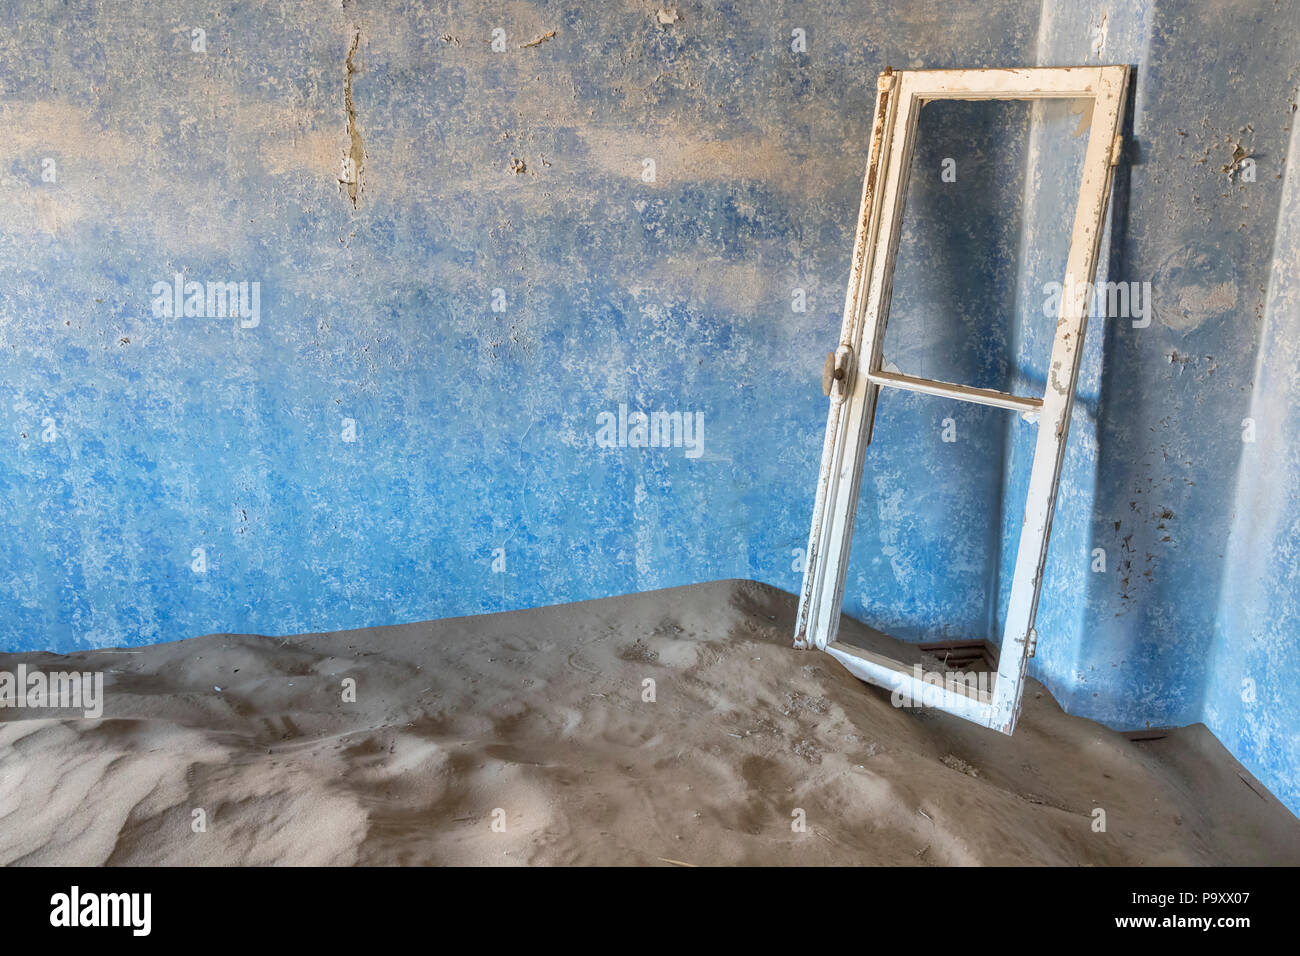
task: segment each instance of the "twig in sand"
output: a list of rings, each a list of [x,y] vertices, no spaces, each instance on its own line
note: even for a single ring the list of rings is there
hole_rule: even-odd
[[[699,865],[662,857],[659,860],[673,865],[685,867],[698,868]]]
[[[556,36],[556,30],[552,30],[526,43],[518,45],[520,49],[533,47],[537,46],[550,39]]]
[[[1239,778],[1259,797],[1267,801],[1267,799],[1244,774],[1238,772]]]

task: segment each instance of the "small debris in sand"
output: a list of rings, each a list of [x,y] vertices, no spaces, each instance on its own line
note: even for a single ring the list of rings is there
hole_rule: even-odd
[[[1250,158],[1250,154],[1245,150],[1241,143],[1236,143],[1229,163],[1221,167],[1221,172],[1225,174],[1230,181],[1240,172],[1245,161]]]
[[[811,763],[818,764],[821,760],[821,751],[810,741],[805,739],[797,742],[792,748],[794,753]]]
[[[814,697],[797,692],[790,692],[785,695],[785,707],[781,708],[779,712],[788,717],[796,717],[804,713],[811,713],[819,715],[826,715],[830,708],[830,702],[823,696]]]
[[[659,661],[659,653],[645,644],[641,638],[637,638],[634,643],[624,648],[618,652],[619,658],[625,661],[648,663],[655,663]]]
[[[942,762],[949,768],[973,777],[978,777],[978,771],[974,766],[952,754],[948,754],[942,758]]]

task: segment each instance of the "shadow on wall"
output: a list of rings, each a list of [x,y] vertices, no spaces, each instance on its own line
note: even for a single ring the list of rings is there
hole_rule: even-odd
[[[1126,168],[1118,167],[1112,182],[1111,200],[1101,242],[1102,252],[1083,351],[1036,625],[1041,639],[1031,669],[1041,679],[1056,677],[1049,685],[1068,707],[1074,692],[1094,693],[1080,658],[1087,635],[1097,630],[1092,593],[1101,580],[1093,569],[1113,570],[1095,549],[1098,479],[1103,398],[1115,320],[1107,317],[1109,283],[1122,273],[1120,253],[1126,228],[1130,183]],[[1015,391],[1041,396],[1045,389],[1059,301],[1067,292],[1063,285],[1079,193],[1090,106],[1086,101],[1040,101],[1035,106],[1029,161],[1029,180],[1035,184],[1019,252]],[[1004,626],[1037,430],[1020,428],[1013,422],[1005,473],[1001,551],[998,586],[998,634]],[[1126,138],[1132,134],[1133,92],[1130,88],[1124,125]]]
[[[1117,376],[1125,374],[1122,361],[1115,360],[1126,338],[1124,323],[1146,323],[1148,318],[1133,319],[1129,314],[1113,314],[1108,298],[1095,319],[1102,345],[1093,371],[1101,377],[1088,434],[1097,449],[1091,477],[1093,506],[1088,512],[1086,557],[1075,551],[1067,559],[1087,565],[1086,600],[1079,605],[1069,693],[1066,705],[1078,709],[1081,697],[1087,701],[1086,712],[1115,714],[1125,727],[1149,720],[1132,713],[1133,687],[1110,680],[1093,681],[1084,676],[1088,665],[1084,653],[1087,636],[1111,632],[1117,613],[1111,606],[1118,578],[1120,603],[1131,603],[1131,584],[1135,575],[1146,575],[1144,570],[1135,570],[1133,541],[1123,519],[1114,516],[1114,508],[1097,508],[1097,503],[1117,480],[1126,463],[1110,452],[1104,423],[1113,418],[1124,418],[1125,410],[1117,402]],[[1124,252],[1128,246],[1133,166],[1141,164],[1142,143],[1134,136],[1134,118],[1141,73],[1135,69],[1130,73],[1130,87],[1123,127],[1125,147],[1121,162],[1114,171],[1110,214],[1105,242],[1104,274],[1099,272],[1099,281],[1127,284],[1130,273]],[[1194,711],[1186,710],[1186,716],[1170,717],[1168,723],[1187,723],[1195,720]],[[1152,305],[1149,295],[1144,305],[1148,315]]]

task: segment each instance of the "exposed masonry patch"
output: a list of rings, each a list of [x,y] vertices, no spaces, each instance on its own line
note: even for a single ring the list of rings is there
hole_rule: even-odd
[[[359,196],[361,189],[364,164],[364,152],[363,143],[356,122],[353,94],[353,75],[357,72],[354,59],[360,41],[360,30],[356,29],[345,62],[345,104],[349,142],[349,148],[344,165],[343,176],[338,182],[346,186],[349,198],[355,209],[359,204]]]

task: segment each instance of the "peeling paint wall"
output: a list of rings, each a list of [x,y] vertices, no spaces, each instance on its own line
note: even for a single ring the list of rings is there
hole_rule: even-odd
[[[1290,415],[1300,364],[1287,342],[1296,332],[1294,171],[1297,86],[1300,81],[1300,22],[1288,4],[1242,0],[1226,2],[1045,3],[1039,40],[1040,63],[1127,62],[1136,68],[1129,144],[1115,184],[1106,279],[1151,284],[1151,316],[1112,316],[1090,324],[1039,618],[1039,653],[1033,668],[1069,710],[1121,728],[1203,722],[1293,809],[1300,810],[1300,725],[1294,714],[1300,683],[1300,615],[1296,614],[1295,431]],[[1025,214],[1041,230],[1060,210],[1050,202]],[[1244,152],[1254,158],[1253,182],[1233,164]],[[1054,164],[1031,150],[1031,163]]]
[[[797,590],[825,413],[817,374],[838,329],[878,69],[1127,62],[1137,67],[1134,145],[1117,185],[1110,278],[1152,282],[1156,309],[1150,327],[1092,323],[1040,618],[1039,672],[1070,709],[1121,726],[1203,720],[1295,808],[1296,727],[1284,703],[1296,695],[1294,429],[1278,416],[1294,396],[1296,362],[1281,347],[1294,333],[1295,238],[1278,211],[1296,209],[1290,180],[1300,24],[1271,0],[1107,5],[1036,1],[788,4],[282,2],[5,2],[0,46],[0,588],[0,647],[11,650],[140,644],[221,631],[287,634],[525,607],[735,576]],[[909,638],[996,633],[1025,428],[988,409],[957,416],[960,442],[942,442],[943,400],[896,395],[883,402],[860,510],[847,611]],[[1064,193],[1049,188],[1057,158],[1047,145],[1071,117],[1040,114],[1002,124],[985,118],[920,158],[930,164],[951,152],[981,190],[945,196],[934,178],[918,193],[904,258],[933,270],[899,284],[898,316],[959,303],[918,336],[960,371],[1032,382],[1043,331],[1033,322]],[[698,449],[601,447],[598,416],[621,408],[703,415]],[[1222,174],[1238,144],[1258,161],[1255,183]],[[1239,701],[1244,678],[1256,681],[1259,704]],[[1241,442],[1247,416],[1269,441]],[[1105,574],[1090,570],[1096,547],[1109,556]]]
[[[1294,162],[1287,165],[1267,288],[1264,324],[1248,416],[1256,440],[1245,444],[1238,470],[1230,537],[1224,551],[1225,565],[1213,643],[1207,666],[1204,720],[1243,763],[1255,769],[1293,809],[1300,805],[1300,732],[1296,718],[1296,702],[1300,700],[1300,496],[1300,172]],[[1300,127],[1293,124],[1287,157],[1300,163]]]
[[[0,45],[5,225],[0,247],[0,334],[3,338],[0,558],[5,648],[151,643],[216,631],[287,633],[492,611],[742,575],[795,588],[826,406],[818,388],[819,361],[838,324],[877,71],[882,66],[993,65],[1031,55],[1038,6],[1006,0],[990,9],[848,4],[808,12],[782,5],[653,4],[289,3],[239,7],[190,1],[162,6],[124,3],[16,4]],[[621,407],[703,414],[698,458],[679,448],[599,447],[598,416]],[[156,314],[155,286],[181,282],[258,282],[258,321]],[[58,178],[40,178],[48,157]]]

